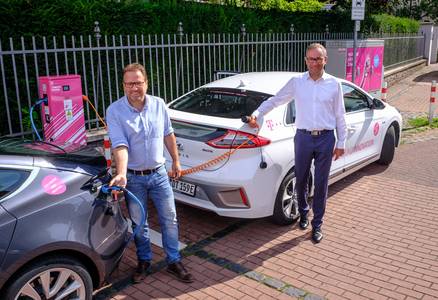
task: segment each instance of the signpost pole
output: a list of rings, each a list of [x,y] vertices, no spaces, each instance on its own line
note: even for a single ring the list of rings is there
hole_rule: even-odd
[[[364,20],[365,8],[365,0],[353,0],[352,3],[352,14],[351,19],[355,21],[354,24],[354,30],[353,51],[353,57],[352,76],[352,80],[353,84],[355,82],[356,72],[356,64],[357,42],[357,33],[360,29],[360,20]]]
[[[357,35],[356,26],[356,22],[358,22],[359,21],[355,21],[354,27],[354,31],[353,48],[353,58],[352,75],[352,80],[353,84],[355,82],[356,68],[357,44]]]

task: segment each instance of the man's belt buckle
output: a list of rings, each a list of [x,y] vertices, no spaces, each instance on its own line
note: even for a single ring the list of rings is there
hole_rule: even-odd
[[[311,132],[310,132],[312,136],[316,136],[320,135],[322,131],[320,130],[311,130]]]

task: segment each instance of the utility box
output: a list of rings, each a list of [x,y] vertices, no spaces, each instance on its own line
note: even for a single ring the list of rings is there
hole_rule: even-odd
[[[382,86],[384,73],[383,63],[384,47],[384,40],[358,40],[356,44],[356,57],[355,84],[375,96],[380,95],[380,91]],[[328,60],[326,70],[328,73],[337,77],[352,81],[353,63],[353,40],[327,40],[326,45]]]
[[[78,75],[64,75],[60,76],[51,76],[39,77],[39,98],[47,98],[47,106],[42,102],[41,111],[41,115],[43,127],[44,140],[57,145],[62,145],[65,147],[74,148],[86,145],[86,135],[83,103],[81,83],[81,77]]]

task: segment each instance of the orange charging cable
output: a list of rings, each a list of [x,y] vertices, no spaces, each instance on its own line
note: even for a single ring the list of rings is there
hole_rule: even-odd
[[[236,151],[244,146],[256,138],[260,129],[258,125],[257,126],[257,131],[254,137],[248,139],[240,145],[237,147],[210,160],[206,162],[191,168],[183,170],[181,170],[181,176],[194,173],[201,171],[218,163],[226,159],[232,155]],[[92,103],[86,95],[83,95],[82,97],[84,101],[87,101],[95,112],[99,119],[102,123],[103,124],[105,129],[107,129],[107,126],[105,122],[101,117],[96,109]]]
[[[87,101],[95,112],[97,116],[102,123],[105,129],[107,129],[107,126],[104,120],[102,119],[97,110],[94,106],[92,102],[89,100],[88,96],[84,95],[82,95],[82,97],[83,101]]]
[[[259,131],[259,126],[257,126],[258,129],[254,137],[248,139],[240,145],[237,147],[229,151],[210,160],[206,162],[191,168],[187,169],[181,171],[181,176],[198,172],[214,165],[224,160],[229,157],[235,152],[239,149],[247,144],[256,138]]]

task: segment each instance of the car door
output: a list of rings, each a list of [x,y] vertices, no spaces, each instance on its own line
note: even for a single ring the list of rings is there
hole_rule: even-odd
[[[1,204],[3,200],[10,195],[20,187],[26,179],[29,176],[30,172],[24,170],[20,170],[7,168],[3,168],[2,169],[0,165],[0,268],[3,262],[3,259],[8,249],[16,223],[16,218],[7,211]]]
[[[355,87],[344,82],[342,86],[346,111],[347,135],[345,154],[344,158],[346,168],[354,167],[368,160],[376,157],[379,152],[379,143],[382,133],[382,124],[383,118],[380,114],[376,114],[371,104],[370,98],[364,93]]]

